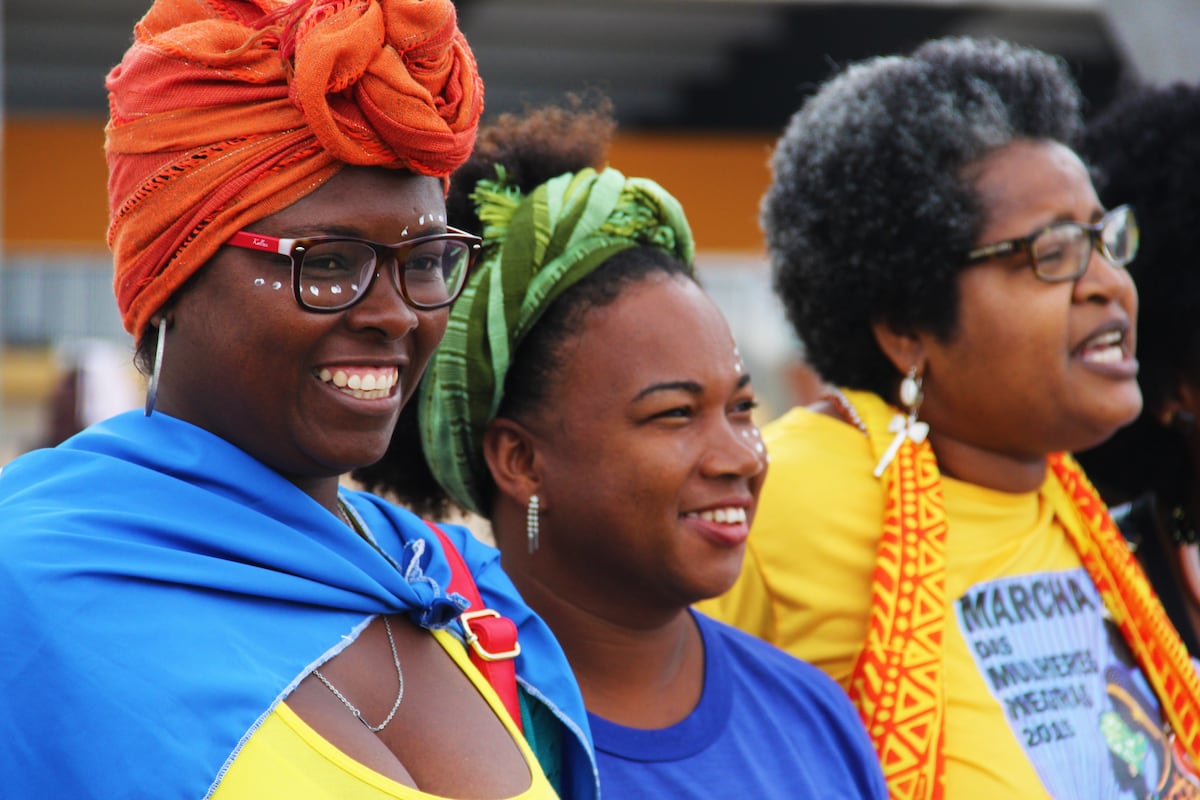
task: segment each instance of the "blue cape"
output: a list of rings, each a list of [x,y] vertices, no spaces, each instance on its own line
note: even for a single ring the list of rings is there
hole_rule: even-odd
[[[369,528],[387,558],[286,479],[227,442],[195,426],[159,413],[130,412],[94,426],[56,448],[28,453],[0,470],[0,756],[0,793],[12,797],[197,798],[210,795],[242,743],[309,670],[335,654],[375,615],[403,613],[424,627],[444,627],[457,616],[457,597],[445,596],[450,571],[437,539],[416,516],[369,494],[343,491],[343,496]],[[444,526],[474,574],[485,603],[516,620],[523,649],[516,666],[523,685],[550,707],[567,728],[567,750],[591,752],[586,713],[564,655],[546,625],[525,605],[499,566],[498,553],[458,526]],[[564,790],[565,797],[594,797],[596,778],[583,769]]]

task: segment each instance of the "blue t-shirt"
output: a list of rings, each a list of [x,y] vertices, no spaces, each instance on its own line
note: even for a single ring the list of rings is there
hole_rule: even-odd
[[[706,675],[700,703],[686,719],[666,729],[638,729],[620,726],[589,713],[600,773],[601,790],[605,799],[746,797],[758,800],[808,798],[887,798],[886,784],[862,722],[843,690],[824,673],[768,644],[696,612],[706,654]]]

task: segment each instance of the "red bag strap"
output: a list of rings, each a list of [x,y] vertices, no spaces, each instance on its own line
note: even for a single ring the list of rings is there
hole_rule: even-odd
[[[451,593],[458,593],[469,601],[470,605],[460,616],[470,659],[496,691],[519,730],[522,726],[515,672],[515,658],[520,652],[516,625],[512,620],[485,606],[472,576],[458,549],[444,532],[434,523],[426,521],[427,526],[436,533],[441,543],[451,570],[451,578],[447,590]]]

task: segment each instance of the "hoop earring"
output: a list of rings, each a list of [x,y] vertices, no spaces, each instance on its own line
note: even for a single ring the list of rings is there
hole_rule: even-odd
[[[529,499],[527,509],[527,535],[528,551],[531,555],[539,548],[540,504],[540,500],[538,494],[533,494]]]
[[[155,357],[151,373],[148,381],[145,408],[145,416],[148,417],[152,415],[156,402],[165,349],[165,342],[167,326],[167,320],[165,314],[157,323],[158,330]]]

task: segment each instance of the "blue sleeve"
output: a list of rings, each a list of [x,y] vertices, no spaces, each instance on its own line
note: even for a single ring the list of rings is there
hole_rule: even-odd
[[[838,728],[837,736],[862,782],[862,797],[886,800],[889,796],[888,789],[877,754],[857,710],[838,683],[820,671],[812,668],[825,683],[824,692],[831,711],[831,720]]]

